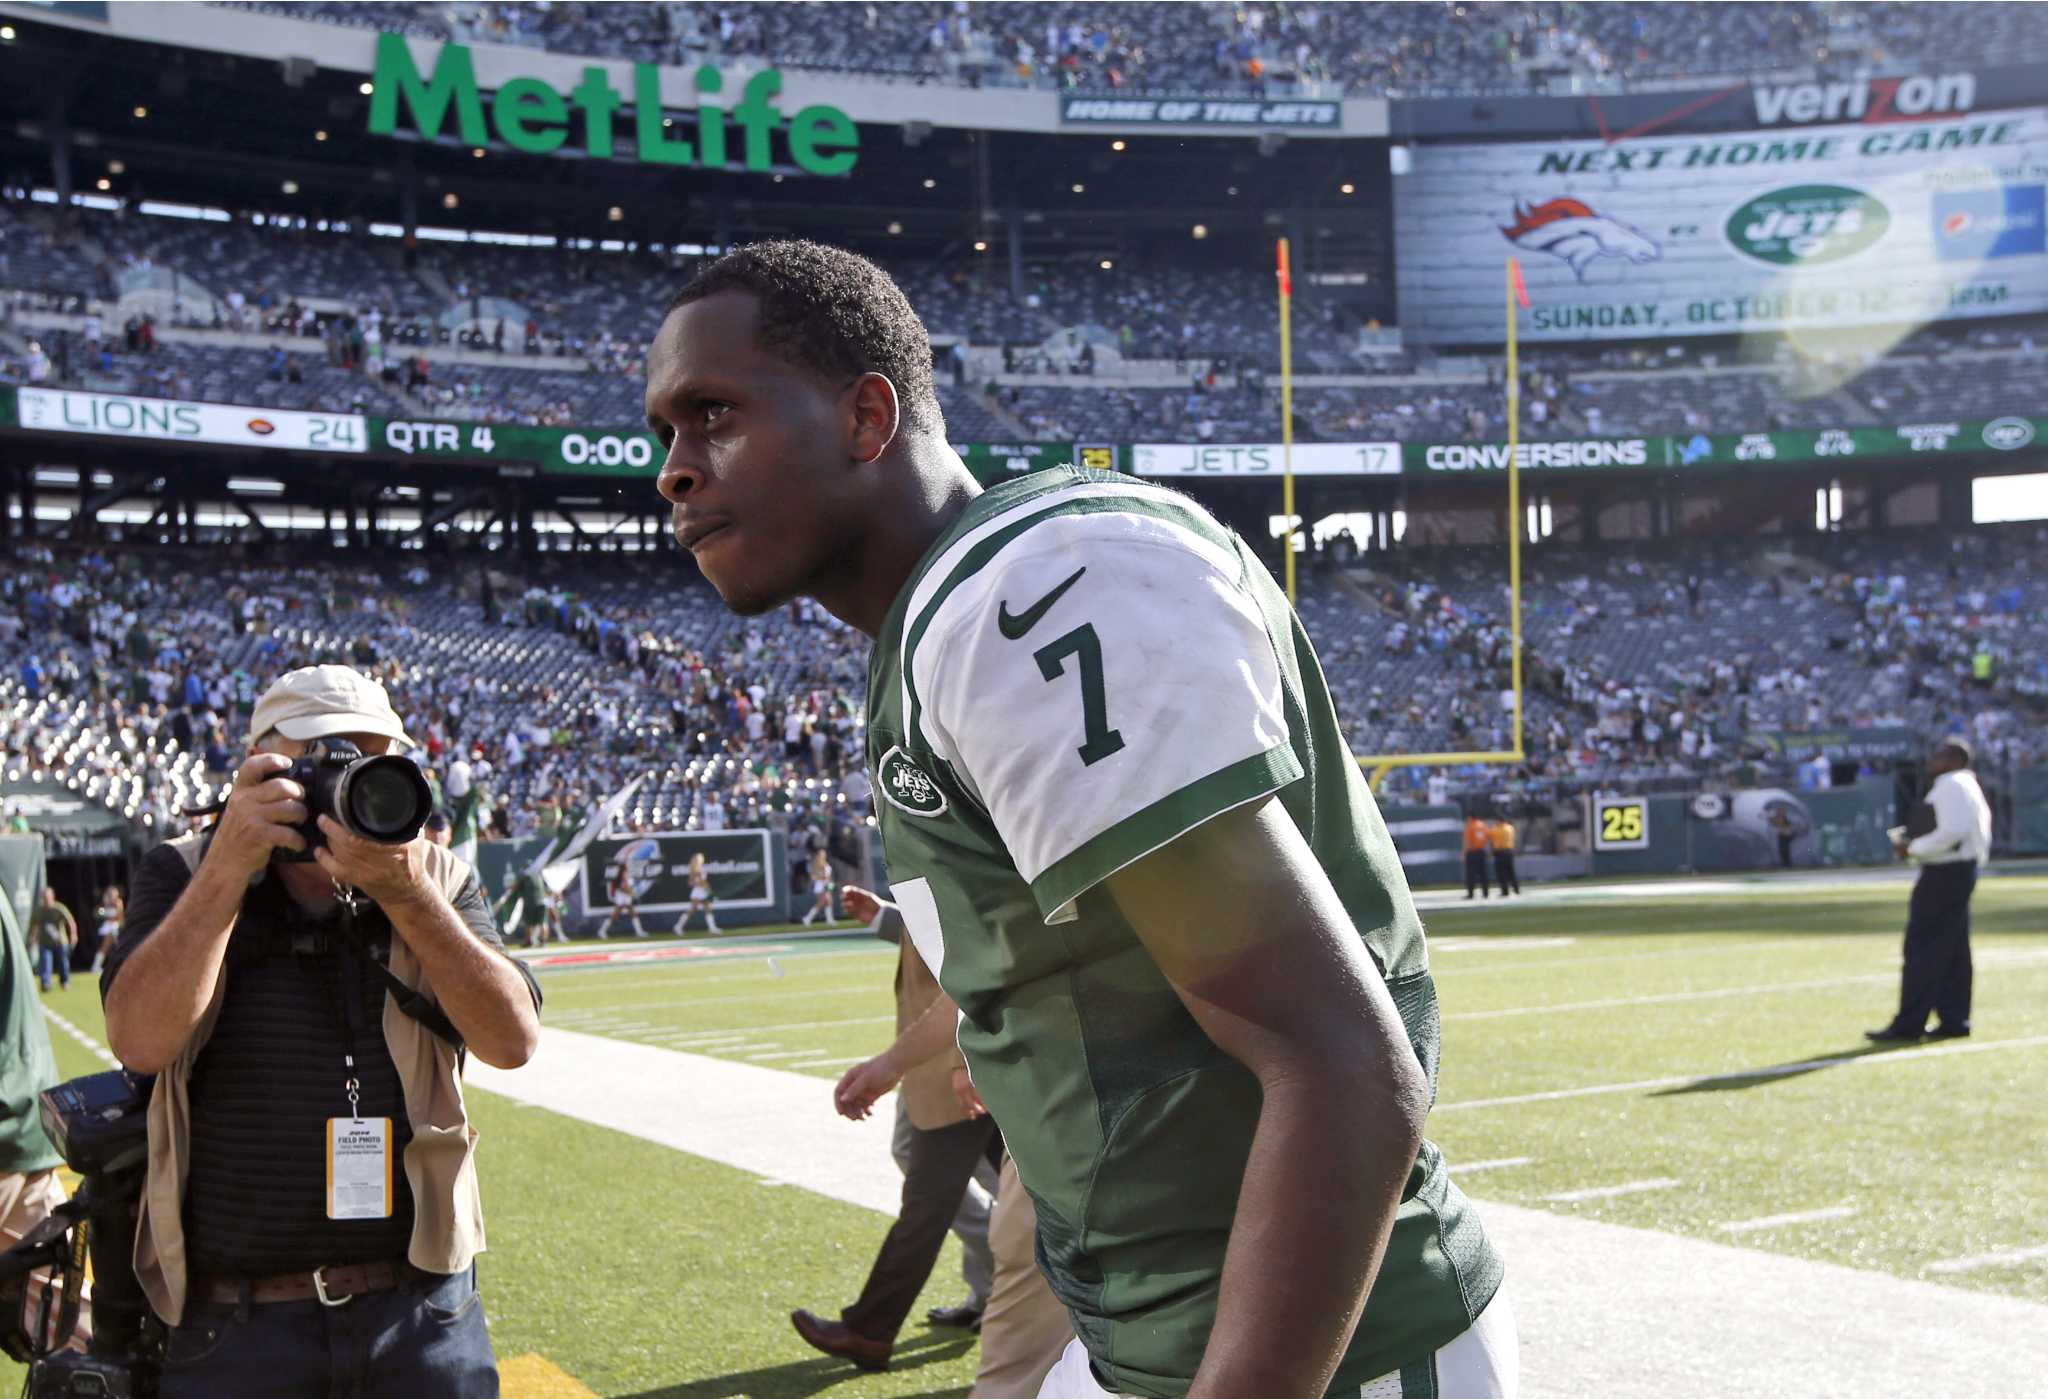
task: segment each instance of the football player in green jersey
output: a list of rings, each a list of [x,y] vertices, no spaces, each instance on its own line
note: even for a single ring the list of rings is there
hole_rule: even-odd
[[[982,491],[945,440],[924,327],[885,273],[859,256],[810,243],[778,241],[726,254],[674,300],[648,359],[647,420],[666,450],[658,489],[673,506],[675,534],[730,608],[751,616],[805,594],[872,638],[867,751],[895,895],[920,951],[957,1007],[959,1043],[1037,1208],[1040,1264],[1073,1318],[1077,1342],[1045,1382],[1046,1399],[1441,1395],[1443,1399],[1505,1399],[1516,1392],[1517,1350],[1497,1253],[1422,1127],[1434,1094],[1439,1024],[1422,931],[1391,841],[1342,737],[1312,647],[1271,577],[1244,544],[1186,497],[1127,477],[1061,467]],[[891,1337],[852,1337],[847,1352],[870,1355]]]

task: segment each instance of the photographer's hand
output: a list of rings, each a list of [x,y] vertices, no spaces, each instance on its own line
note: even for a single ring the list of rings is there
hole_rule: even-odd
[[[303,851],[306,843],[294,827],[307,817],[303,786],[280,775],[291,767],[292,759],[278,753],[258,753],[251,756],[237,772],[233,788],[208,847],[206,862],[240,874],[245,883],[264,868],[277,849]]]
[[[326,848],[314,850],[315,863],[338,885],[355,888],[390,914],[399,905],[424,898],[435,891],[427,872],[425,850],[429,844],[422,835],[405,844],[385,844],[357,837],[337,819],[324,815],[317,822],[327,841]]]
[[[291,759],[271,752],[251,756],[237,772],[234,787],[201,863],[170,910],[127,959],[105,996],[108,1043],[124,1066],[138,1073],[160,1073],[184,1050],[214,994],[232,927],[253,878],[263,870],[276,849],[303,849],[303,839],[292,827],[306,817],[303,788],[278,775],[290,767]]]

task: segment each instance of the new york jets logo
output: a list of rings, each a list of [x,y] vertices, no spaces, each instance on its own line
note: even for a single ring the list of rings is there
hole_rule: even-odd
[[[879,764],[877,786],[884,796],[898,808],[916,816],[933,817],[943,814],[948,805],[945,795],[934,780],[914,763],[899,747],[892,747]]]
[[[2025,447],[2034,440],[2034,426],[2028,419],[2017,417],[2003,417],[1986,424],[1981,433],[1983,441],[1989,446],[1999,450],[2010,451]]]

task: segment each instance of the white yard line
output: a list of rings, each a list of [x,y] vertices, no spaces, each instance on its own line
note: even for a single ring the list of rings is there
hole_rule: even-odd
[[[815,1056],[818,1052],[816,1047],[796,1050],[783,1050],[770,1053],[750,1053],[742,1056],[749,1061],[762,1063],[794,1059],[802,1059]]]
[[[2039,1245],[1955,1258],[1929,1264],[1922,1270],[1929,1274],[1950,1275],[1974,1271],[1986,1268],[2015,1266],[2041,1260],[2048,1260],[2048,1245]]]
[[[1468,966],[1461,962],[1454,970],[1458,978],[1531,970],[1549,971],[1560,968],[1624,961],[1632,963],[1708,954],[1746,954],[1795,948],[1811,949],[1824,945],[1840,946],[1844,939],[1836,937],[1823,938],[1819,935],[1760,941],[1748,941],[1740,934],[1712,935],[1715,940],[1649,951],[1626,951],[1554,958],[1535,958]],[[1868,937],[1874,940],[1882,938],[1895,947],[1899,936],[1896,932],[1882,933],[1874,930]],[[1513,939],[1503,938],[1498,940],[1505,948]]]
[[[1631,1007],[1745,997],[1776,992],[1800,991],[1866,984],[1886,984],[1896,982],[1899,974],[1893,971],[1853,976],[1652,994],[1563,1003],[1447,1013],[1442,1018],[1447,1021],[1473,1021],[1591,1010],[1619,1009]]]
[[[843,1067],[864,1062],[868,1056],[856,1056],[847,1058],[825,1058],[798,1060],[783,1066],[789,1069],[795,1069],[829,1067]]]
[[[1450,1170],[1457,1175],[1465,1175],[1492,1170],[1516,1167],[1533,1163],[1535,1158],[1523,1156],[1504,1158],[1497,1158],[1464,1163],[1451,1163]]]
[[[1724,1399],[1730,1395],[1953,1394],[1957,1374],[1968,1375],[1971,1399],[2038,1399],[2048,1366],[2048,1307],[2033,1302],[1554,1212],[1488,1201],[1478,1211],[1504,1257],[1521,1336],[1525,1399],[1579,1399],[1588,1394],[1640,1395],[1650,1374],[1659,1399]],[[889,1154],[890,1113],[851,1123],[832,1113],[828,1083],[801,1073],[546,1028],[538,1055],[517,1072],[470,1064],[473,1087],[719,1162],[768,1183],[792,1185],[876,1212],[876,1238],[900,1205],[902,1183]],[[1626,1345],[1614,1345],[1614,1317],[1684,1317],[1684,1326],[1635,1326]],[[1827,1298],[1825,1342],[1817,1342],[1813,1298]]]
[[[1776,1214],[1744,1220],[1724,1222],[1716,1226],[1718,1231],[1725,1233],[1751,1233],[1811,1223],[1848,1218],[1858,1214],[1858,1207],[1851,1205],[1837,1205],[1808,1210]]]
[[[115,1056],[102,1044],[71,1021],[44,1004],[43,1011],[47,1019],[69,1037],[76,1041],[111,1069],[119,1066]]]
[[[1659,1191],[1677,1186],[1681,1183],[1677,1178],[1657,1177],[1597,1187],[1590,1187],[1548,1194],[1544,1197],[1547,1201],[1567,1203],[1618,1197]]]
[[[1449,936],[1439,939],[1430,939],[1427,946],[1431,952],[1461,952],[1477,950],[1504,951],[1557,948],[1576,945],[1578,938],[1568,936],[1548,937],[1499,937],[1495,938]]]
[[[2048,1035],[2002,1040],[1939,1044],[1916,1049],[1835,1056],[1774,1066],[1704,1075],[1688,1075],[1590,1086],[1441,1104],[1432,1109],[1434,1113],[1456,1112],[1574,1098],[1709,1084],[1731,1080],[1784,1077],[1827,1068],[1882,1067],[1930,1058],[1962,1054],[2033,1048],[2048,1045]]]
[[[854,1018],[777,1024],[749,1027],[749,1032],[756,1034],[794,1033],[830,1028],[839,1028],[880,1024],[892,1024],[895,1018],[891,1013]],[[680,1031],[687,1036],[708,1039],[723,1038],[727,1032],[708,1030]],[[564,1028],[585,1028],[580,1025],[569,1025]]]

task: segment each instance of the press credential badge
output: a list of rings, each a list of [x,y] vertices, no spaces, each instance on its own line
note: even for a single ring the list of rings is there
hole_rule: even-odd
[[[340,1117],[328,1119],[327,1146],[327,1215],[332,1220],[361,1220],[389,1218],[393,1212],[392,1119]]]

